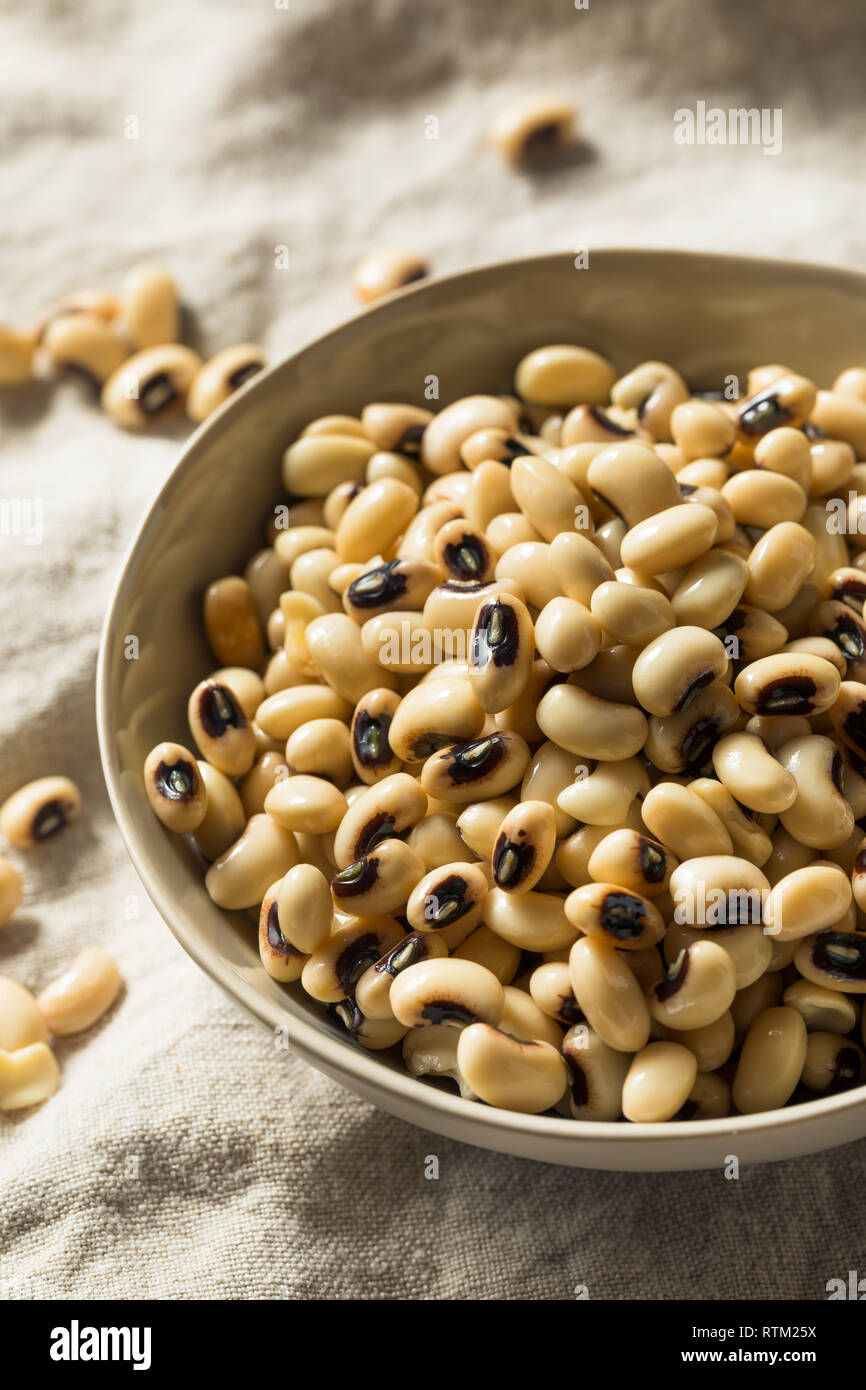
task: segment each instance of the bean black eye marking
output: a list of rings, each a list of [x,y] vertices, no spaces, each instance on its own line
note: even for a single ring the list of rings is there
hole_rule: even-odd
[[[357,715],[354,726],[354,746],[357,759],[362,766],[372,768],[390,761],[393,756],[388,737],[392,716],[384,713],[374,717],[365,710],[361,710]]]
[[[381,955],[381,939],[373,932],[362,934],[345,947],[335,962],[335,974],[340,986],[348,996],[351,993],[358,980],[368,967],[376,963]]]
[[[350,584],[348,588],[349,599],[353,606],[360,609],[377,607],[387,602],[393,602],[405,594],[407,586],[406,574],[400,568],[402,561],[395,559],[363,574]]]
[[[361,895],[369,890],[377,880],[379,875],[378,862],[372,855],[354,862],[336,874],[332,880],[332,889],[336,897],[345,898]]]
[[[481,739],[457,745],[445,756],[448,761],[447,774],[454,785],[463,785],[480,780],[490,774],[505,756],[505,743],[502,734],[495,734]]]
[[[440,880],[425,901],[423,912],[424,921],[434,927],[441,928],[465,915],[473,905],[466,896],[468,885],[466,879],[460,875],[450,874]]]
[[[181,801],[192,798],[195,794],[198,774],[184,759],[170,765],[162,761],[158,764],[155,777],[156,785],[161,795],[172,801]]]
[[[626,940],[633,940],[640,936],[643,930],[643,906],[638,898],[624,891],[609,892],[600,904],[599,921],[604,930],[617,939]]]
[[[223,737],[229,728],[245,728],[246,719],[235,697],[227,687],[213,683],[205,686],[199,698],[199,716],[203,729],[208,736],[215,739]]]
[[[156,414],[178,399],[178,392],[168,372],[160,372],[151,377],[142,385],[139,395],[139,405],[143,414],[151,416]]]
[[[39,810],[34,818],[32,826],[32,835],[35,840],[43,841],[49,838],[64,828],[67,818],[65,805],[60,800],[52,800],[45,803]]]
[[[688,948],[683,948],[675,960],[670,966],[665,976],[655,987],[654,993],[658,1001],[663,1002],[669,999],[681,989],[687,977],[689,966],[689,955]]]
[[[782,676],[767,683],[756,697],[755,706],[758,714],[786,714],[803,715],[808,714],[814,709],[814,698],[817,693],[816,682],[808,676]]]
[[[492,865],[494,881],[499,888],[513,889],[520,885],[531,873],[536,860],[536,847],[530,842],[520,844],[502,833],[497,840],[492,857]]]
[[[513,665],[517,657],[519,646],[519,630],[517,616],[512,608],[495,599],[484,605],[478,615],[471,657],[473,665],[482,668],[492,660],[497,668]]]
[[[273,951],[287,960],[302,954],[289,943],[283,934],[279,923],[278,904],[275,900],[270,907],[267,918],[267,938],[268,944]]]
[[[791,411],[781,405],[778,399],[775,387],[772,386],[742,404],[737,413],[737,423],[743,433],[753,437],[761,436],[785,424],[793,418]]]

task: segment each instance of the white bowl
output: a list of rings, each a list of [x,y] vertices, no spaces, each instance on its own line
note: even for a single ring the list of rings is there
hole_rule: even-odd
[[[145,889],[181,944],[209,975],[269,1030],[283,1029],[296,1053],[367,1100],[423,1128],[479,1146],[552,1163],[617,1170],[672,1170],[722,1166],[729,1153],[749,1162],[787,1158],[837,1145],[866,1135],[866,1087],[764,1114],[705,1121],[646,1125],[577,1122],[565,1118],[514,1114],[485,1106],[405,1073],[398,1057],[361,1051],[298,986],[281,987],[261,968],[255,930],[246,916],[220,911],[204,892],[202,864],[187,843],[164,830],[147,804],[140,770],[148,750],[162,738],[189,742],[185,703],[192,687],[216,665],[204,642],[200,598],[209,580],[239,570],[262,541],[263,519],[281,496],[280,461],[283,450],[308,420],[329,412],[355,413],[372,399],[424,402],[425,378],[439,376],[440,405],[472,391],[510,391],[514,367],[524,351],[547,342],[575,342],[597,348],[623,370],[648,357],[669,360],[697,387],[719,386],[725,374],[779,360],[825,384],[845,366],[861,360],[866,336],[866,276],[823,267],[736,257],[653,251],[593,251],[589,270],[577,270],[567,254],[510,262],[424,283],[368,310],[257,377],[193,435],[131,545],[106,618],[97,677],[97,716],[103,766],[117,821]],[[139,659],[125,660],[125,637],[139,638]]]

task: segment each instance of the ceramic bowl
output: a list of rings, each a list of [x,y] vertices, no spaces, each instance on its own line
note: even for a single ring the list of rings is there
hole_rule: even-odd
[[[559,254],[498,264],[422,284],[378,304],[258,376],[193,435],[133,541],[111,601],[101,642],[97,698],[100,745],[107,784],[121,833],[148,894],[181,944],[208,974],[266,1029],[283,1029],[298,1055],[367,1100],[425,1129],[483,1147],[553,1163],[617,1170],[670,1170],[720,1166],[732,1152],[742,1161],[770,1161],[823,1149],[866,1135],[866,1088],[765,1114],[708,1121],[643,1125],[575,1122],[561,1117],[514,1114],[464,1100],[449,1089],[408,1076],[395,1056],[363,1052],[298,987],[277,985],[260,966],[255,931],[246,917],[214,907],[203,887],[203,866],[189,846],[163,829],[146,802],[140,768],[149,749],[162,738],[189,742],[185,703],[192,686],[216,665],[201,634],[201,594],[209,580],[239,570],[263,541],[263,519],[280,498],[281,452],[309,420],[329,412],[357,413],[369,400],[403,400],[424,404],[425,383],[437,378],[440,406],[467,393],[511,391],[514,366],[527,350],[548,342],[582,343],[607,355],[621,372],[650,357],[672,362],[696,389],[720,386],[726,373],[744,377],[752,364],[780,361],[826,385],[842,368],[862,360],[866,332],[866,275],[798,263],[663,251],[593,251],[588,269],[576,269],[570,256]],[[125,637],[138,636],[139,659],[126,660]]]

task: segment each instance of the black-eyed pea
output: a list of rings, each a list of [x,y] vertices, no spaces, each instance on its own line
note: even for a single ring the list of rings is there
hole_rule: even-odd
[[[189,390],[186,406],[189,418],[198,424],[207,418],[245,384],[265,368],[266,362],[265,355],[257,345],[246,342],[221,350],[202,367],[195,377]]]
[[[672,921],[664,938],[663,951],[667,966],[673,967],[681,951],[703,941],[710,940],[730,957],[734,969],[737,991],[745,989],[772,967],[773,958],[773,942],[764,933],[759,921],[749,920],[753,912],[752,907],[735,906],[736,899],[732,895],[731,915],[735,916],[738,910],[743,913],[743,925],[709,928],[705,925],[691,926]],[[757,911],[760,912],[760,898],[757,899]]]
[[[607,401],[610,389],[615,380],[615,372],[610,362],[592,350],[577,346],[560,344],[539,348],[526,355],[518,364],[515,375],[515,389],[519,397],[531,403],[551,407],[569,407],[581,404],[602,405]]]
[[[358,496],[365,484],[353,481],[347,481],[338,484],[329,492],[323,503],[319,502],[322,513],[320,519],[312,524],[326,528],[335,533],[340,520],[351,502]],[[337,574],[341,566],[332,573]]]
[[[631,706],[600,698],[569,682],[552,686],[539,702],[537,713],[538,724],[545,736],[560,747],[579,756],[608,761],[616,761],[632,757],[640,751],[646,739],[647,721],[642,711]]]
[[[521,736],[529,743],[537,743],[544,738],[537,722],[537,706],[544,693],[562,678],[546,661],[537,657],[531,664],[527,681],[517,698],[502,710],[495,713],[493,719],[496,729],[510,729]]]
[[[534,655],[533,625],[525,604],[513,595],[496,593],[489,597],[483,597],[474,614],[469,649],[469,684],[474,699],[483,710],[492,714],[505,709],[520,696],[528,680]]]
[[[866,368],[858,366],[845,369],[837,376],[832,385],[833,392],[859,400],[866,403]]]
[[[695,695],[712,681],[725,676],[728,665],[728,657],[723,644],[715,634],[693,626],[675,627],[653,639],[640,653],[635,662],[632,675],[634,691],[643,708],[653,715],[667,716],[684,709]]]
[[[637,647],[644,647],[653,639],[675,626],[677,618],[671,603],[663,593],[636,584],[607,581],[598,585],[593,591],[590,603],[592,614],[601,628],[618,642]],[[571,604],[572,600],[564,599],[559,602]],[[567,669],[580,669],[575,666]]]
[[[730,1011],[735,1024],[735,1045],[739,1046],[757,1017],[768,1009],[781,1004],[783,995],[783,982],[780,972],[767,971],[749,985],[737,991]]]
[[[671,441],[671,414],[675,407],[688,401],[689,391],[681,376],[665,362],[648,361],[640,364],[611,386],[611,400],[618,406],[629,409],[636,409],[640,424],[647,429],[655,440]]]
[[[811,734],[788,741],[777,752],[778,762],[793,777],[796,787],[796,798],[793,804],[781,812],[781,824],[798,841],[813,848],[824,849],[840,846],[850,837],[854,826],[854,814],[844,795],[844,770],[841,757],[833,740],[822,735]]]
[[[737,548],[745,536],[744,554],[740,557],[746,559],[751,546],[744,528],[738,526],[729,503],[715,485],[693,484],[681,480],[678,474],[678,480],[683,503],[706,506],[715,513],[717,521],[717,530],[713,546],[738,553]],[[704,461],[709,464],[715,461]]]
[[[597,937],[583,937],[574,943],[569,958],[570,975],[576,1000],[591,1027],[607,1045],[620,1052],[636,1052],[646,1045],[650,1034],[650,1014],[641,988],[633,972],[614,947]]]
[[[44,1042],[38,1042],[13,1052],[0,1051],[0,1112],[27,1108],[44,1102],[56,1091],[59,1080],[59,1067],[52,1051]]]
[[[861,617],[843,602],[830,600],[820,604],[811,616],[810,628],[813,635],[829,640],[835,645],[844,662],[841,676],[856,680],[866,678],[866,625]]]
[[[624,536],[619,550],[623,565],[650,575],[659,575],[689,565],[710,549],[714,542],[718,531],[718,519],[711,508],[699,503],[681,503],[637,523]]]
[[[336,718],[313,718],[299,725],[289,737],[285,745],[285,762],[292,774],[305,774],[325,779],[341,789],[345,787],[352,777],[353,769],[350,732],[345,723]]]
[[[463,398],[445,407],[427,424],[421,444],[421,462],[433,473],[439,475],[449,474],[461,467],[460,449],[466,440],[479,429],[500,428],[512,434],[518,431],[518,421],[513,406],[493,396],[476,395]]]
[[[761,925],[764,900],[770,889],[769,881],[757,866],[747,859],[731,854],[692,857],[680,863],[670,877],[670,891],[675,906],[674,923],[713,928],[748,924]]]
[[[358,298],[364,303],[369,303],[427,277],[429,273],[429,265],[426,259],[417,253],[403,247],[389,246],[370,253],[358,264],[353,275],[353,288]]]
[[[321,947],[330,935],[332,925],[333,907],[328,879],[320,869],[311,863],[301,862],[290,868],[277,885],[278,923],[283,938],[297,952],[303,955],[310,955]]]
[[[415,458],[419,456],[425,429],[434,417],[431,411],[413,405],[398,403],[371,403],[363,409],[360,422],[363,430],[379,449]]]
[[[512,494],[519,508],[539,533],[549,542],[561,533],[573,530],[582,518],[589,520],[590,516],[586,500],[579,490],[566,474],[547,460],[539,457],[524,456],[515,460],[511,467],[510,477]]]
[[[407,773],[397,773],[363,790],[351,800],[348,810],[337,832],[334,847],[336,862],[341,869],[367,854],[383,840],[406,833],[426,815],[428,810],[428,797],[419,783]]]
[[[205,629],[209,644],[218,661],[225,667],[259,668],[263,662],[265,655],[264,639],[255,600],[249,584],[239,576],[229,576],[211,583],[205,591],[203,606]]]
[[[470,741],[456,744],[429,757],[424,764],[420,775],[421,785],[428,795],[448,803],[468,803],[481,799],[496,797],[508,791],[521,780],[530,758],[528,744],[517,735],[498,731]]]
[[[304,632],[307,648],[317,669],[333,691],[354,705],[370,691],[380,687],[393,689],[396,685],[396,677],[390,672],[382,670],[378,663],[364,650],[360,628],[347,614],[334,612],[314,619],[307,626]]]
[[[716,402],[697,399],[692,399],[676,406],[671,413],[670,426],[673,440],[682,452],[687,461],[700,458],[723,457],[732,447],[736,438],[736,424],[729,414]]]
[[[375,1020],[394,1019],[389,998],[394,979],[411,966],[432,959],[444,958],[448,954],[446,946],[442,939],[432,934],[415,932],[405,936],[376,962],[368,967],[358,980],[355,989],[354,996],[356,1005],[367,1018]]]
[[[292,496],[325,498],[338,486],[345,483],[364,484],[368,461],[376,451],[376,445],[369,439],[342,434],[317,434],[304,434],[284,452],[282,467],[282,479],[287,492]]]
[[[743,526],[766,529],[778,522],[799,522],[806,511],[807,501],[806,493],[800,483],[784,474],[758,468],[744,470],[733,475],[722,489],[722,495],[730,506],[736,521]]]
[[[220,857],[242,835],[247,820],[254,812],[245,808],[241,796],[228,776],[201,759],[196,765],[207,796],[206,813],[192,836],[197,848],[204,858],[212,862]],[[281,762],[281,754],[265,753],[263,757],[276,758]],[[262,807],[257,805],[256,810],[261,811]],[[254,775],[255,769],[247,776]]]
[[[144,349],[121,363],[106,380],[101,393],[101,406],[119,425],[129,429],[139,429],[171,417],[183,409],[189,390],[202,364],[199,355],[181,344],[168,344]]]
[[[866,994],[866,938],[859,933],[831,930],[824,930],[797,943],[793,960],[798,971],[808,981],[845,994]]]
[[[629,950],[642,950],[656,945],[664,935],[665,925],[660,915],[649,899],[609,882],[594,882],[575,889],[565,900],[565,910],[568,920],[584,934],[604,940],[618,949]]]
[[[708,765],[716,740],[727,731],[736,726],[742,715],[729,687],[717,681],[713,681],[695,694],[683,711],[663,717],[650,715],[644,753],[658,770],[673,774],[685,774],[698,772]]]
[[[571,103],[547,93],[539,93],[522,96],[513,100],[499,112],[488,128],[488,137],[492,143],[509,162],[519,165],[543,162],[555,156],[574,141],[577,118],[577,111]]]
[[[720,490],[730,475],[730,467],[721,459],[697,459],[676,466],[675,475],[684,497],[691,495],[691,490],[708,494],[713,491],[717,491],[720,497]],[[716,541],[723,540],[721,528]]]
[[[0,1053],[14,1053],[24,1048],[45,1042],[48,1032],[48,1024],[36,998],[28,989],[9,977],[0,974]]]
[[[715,632],[734,659],[750,662],[778,652],[786,642],[789,633],[781,621],[761,609],[740,602],[726,620],[716,626]]]
[[[852,902],[852,888],[850,878],[836,865],[828,862],[816,861],[807,866],[793,870],[775,883],[765,901],[763,916],[765,933],[783,943],[794,941],[834,927],[849,909]]]
[[[770,752],[776,754],[783,745],[791,741],[809,736],[812,731],[808,719],[804,716],[772,715],[753,715],[748,719],[744,731],[761,739]]]
[[[831,440],[840,440],[850,445],[858,459],[866,458],[866,403],[856,396],[828,391],[818,390],[812,411],[808,417],[811,424]]]
[[[587,463],[586,478],[593,495],[614,513],[628,528],[678,505],[683,498],[673,473],[653,449],[642,443],[628,441],[601,450]]]
[[[328,1012],[351,1036],[354,1042],[366,1050],[375,1051],[386,1051],[405,1038],[408,1030],[394,1019],[371,1019],[364,1015],[353,998],[345,998],[328,1006]]]
[[[122,980],[114,957],[101,947],[90,946],[81,951],[61,975],[53,980],[37,997],[37,1003],[51,1033],[64,1036],[89,1029],[111,1006],[120,992]]]
[[[206,814],[208,797],[207,788],[192,754],[182,745],[165,742],[156,746],[149,754],[144,765],[145,790],[150,804],[158,817],[167,828],[179,834],[195,831],[201,824]]]
[[[675,1118],[682,1120],[702,1120],[726,1118],[729,1114],[731,1106],[731,1087],[724,1077],[714,1072],[703,1072],[699,1071],[688,1097]]]
[[[352,765],[356,774],[364,783],[371,785],[401,770],[402,763],[391,747],[389,734],[393,718],[400,704],[400,697],[392,690],[380,687],[367,692],[356,704],[349,733],[349,745]]]
[[[830,662],[810,653],[776,653],[752,662],[738,674],[734,687],[735,696],[743,709],[751,714],[812,715],[822,713],[835,704],[840,690],[840,674]]]
[[[736,994],[737,976],[733,960],[724,948],[705,934],[703,938],[681,949],[662,980],[650,993],[648,1002],[652,1017],[665,1026],[676,1031],[702,1028],[713,1023],[730,1008]]]
[[[522,1041],[545,1043],[560,1051],[563,1039],[563,1029],[539,1008],[527,990],[510,985],[507,980],[503,980],[505,1000],[505,1007],[498,1026],[501,1031]],[[471,942],[471,937],[458,952],[459,958]],[[480,927],[479,932],[488,930]],[[498,942],[500,947],[506,943]]]
[[[650,789],[649,777],[643,764],[636,757],[620,761],[597,764],[595,770],[579,777],[561,791],[557,798],[557,807],[575,820],[588,824],[605,826],[622,825],[636,797],[643,797]]]
[[[298,862],[297,844],[292,833],[276,823],[269,815],[262,813],[251,818],[240,836],[208,869],[205,879],[207,891],[217,906],[233,910],[258,906],[270,886]]]
[[[733,843],[730,835],[719,815],[696,793],[672,781],[664,781],[655,785],[645,797],[641,812],[644,823],[652,836],[666,846],[680,861],[707,855],[728,855],[732,853]]]
[[[746,603],[773,613],[779,612],[792,602],[814,566],[817,556],[816,543],[809,531],[798,522],[784,521],[770,527],[756,543],[748,558],[749,576],[744,595]]]
[[[592,851],[587,866],[589,875],[595,883],[613,883],[631,892],[653,898],[666,891],[671,875],[677,864],[673,855],[660,843],[635,830],[622,827],[606,834]]]
[[[574,996],[567,960],[545,960],[532,971],[529,980],[529,993],[536,1004],[543,1013],[568,1027],[583,1021],[584,1016]]]
[[[559,895],[533,891],[523,894],[513,894],[493,887],[484,899],[482,913],[484,922],[500,937],[523,950],[537,952],[560,950],[572,944],[578,931],[568,919],[565,912],[565,900]]]
[[[252,728],[232,690],[227,686],[211,680],[204,680],[193,690],[188,703],[188,720],[194,740],[203,758],[229,777],[242,776],[249,772],[255,758],[255,738]],[[283,692],[269,699],[280,699],[291,692]],[[259,709],[263,709],[269,704],[266,699]]]
[[[443,678],[416,686],[404,696],[390,722],[388,737],[393,754],[406,762],[421,762],[440,749],[472,739],[481,733],[484,723],[484,710],[476,697],[474,683],[464,678]]]
[[[129,355],[128,348],[109,323],[96,314],[85,312],[56,317],[46,328],[42,336],[41,346],[48,358],[55,366],[76,368],[101,385],[122,365]]]
[[[264,810],[279,824],[290,830],[316,835],[328,833],[337,829],[348,809],[345,795],[331,783],[320,777],[299,774],[279,778],[265,797]]]
[[[4,926],[12,916],[20,904],[23,890],[21,876],[15,868],[4,856],[0,855],[0,929]],[[1,1041],[0,1046],[4,1046]]]
[[[866,1058],[860,1046],[849,1038],[843,1038],[831,1032],[815,1031],[808,1034],[801,1082],[807,1089],[820,1094],[837,1093],[862,1084],[866,1070]]]
[[[862,616],[864,601],[866,601],[866,576],[862,568],[845,564],[830,572],[826,581],[829,597],[836,601],[844,603]]]
[[[450,958],[430,960],[413,965],[399,975],[392,985],[390,1001],[395,1017],[408,1028],[443,1025],[460,1028],[480,1022],[495,1024],[501,1019],[505,1004],[504,987],[491,971],[474,961]]]
[[[420,499],[422,488],[422,480],[417,466],[401,454],[382,451],[370,457],[365,475],[367,485],[373,485],[381,481],[390,480],[396,481],[409,488],[414,494],[416,499]]]
[[[475,523],[476,519],[471,513],[470,504],[473,483],[472,475],[461,467],[456,470],[435,477],[422,494],[422,501],[424,505],[448,501],[458,505],[459,514],[467,516]],[[492,469],[499,469],[501,465],[490,463]]]
[[[259,911],[258,938],[259,957],[268,975],[282,983],[294,982],[300,978],[308,957],[294,946],[285,935],[280,917],[279,898],[282,881],[276,881],[266,892]],[[328,901],[330,907],[330,894],[325,883]],[[309,868],[298,864],[297,868]]]
[[[829,721],[838,740],[861,759],[866,758],[866,684],[852,680],[841,682],[836,700],[829,711]]]
[[[781,1107],[789,1100],[801,1076],[806,1056],[807,1036],[803,1019],[796,1010],[783,1006],[769,1008],[753,1021],[744,1041],[732,1088],[732,1098],[737,1109],[744,1115]]]
[[[294,591],[311,596],[319,603],[326,614],[340,612],[342,607],[341,597],[329,585],[330,574],[340,561],[334,550],[327,547],[320,547],[305,552],[298,557],[291,567],[290,576],[291,587]]]
[[[547,802],[539,800],[523,800],[505,815],[500,825],[491,856],[491,865],[494,885],[508,893],[518,894],[527,893],[536,886],[550,863],[554,851],[556,838],[556,820],[553,807]]]
[[[457,1048],[460,1032],[458,1028],[446,1025],[427,1025],[408,1030],[403,1040],[403,1060],[409,1072],[415,1076],[432,1076],[438,1079],[445,1078],[456,1082],[463,1098],[473,1100],[477,1098],[460,1073],[457,1062]]]
[[[716,744],[712,756],[713,766],[718,778],[735,799],[754,812],[782,814],[794,805],[798,794],[797,782],[786,766],[769,752],[759,738],[745,732],[725,734]]]
[[[825,497],[829,494],[834,494],[851,480],[856,462],[856,456],[851,444],[841,439],[831,439],[817,438],[810,442],[810,453],[812,468],[812,485],[810,491],[810,497]]]
[[[526,603],[541,610],[553,599],[562,595],[562,590],[550,560],[550,546],[545,542],[522,542],[511,547],[500,556],[496,564],[496,581],[509,581],[515,586],[518,596],[524,598]]]
[[[809,1033],[820,1032],[840,1036],[850,1033],[855,1028],[858,1017],[858,1007],[855,1001],[840,992],[801,978],[787,987],[782,997],[784,1004],[797,1010],[802,1016]]]
[[[638,1123],[656,1123],[670,1119],[677,1114],[687,1101],[697,1076],[697,1065],[693,1052],[678,1042],[652,1042],[640,1049],[631,1060],[622,1088],[622,1112],[626,1119]]]
[[[21,332],[0,324],[0,386],[18,385],[30,379],[36,343],[36,334]]]
[[[331,891],[336,907],[359,917],[373,917],[402,910],[413,888],[424,873],[424,865],[420,857],[401,840],[392,838],[380,841],[365,855],[339,870],[331,880]]]
[[[53,775],[34,780],[17,789],[0,807],[0,831],[16,849],[31,849],[57,834],[80,816],[82,800],[78,788],[69,778]]]
[[[449,579],[472,583],[488,583],[494,578],[495,556],[483,534],[468,524],[465,519],[458,518],[446,522],[433,539],[432,550],[434,561]]]
[[[434,636],[422,611],[395,610],[380,613],[364,622],[360,629],[362,647],[368,658],[390,676],[422,676],[432,669],[439,651],[434,642]]]
[[[478,924],[481,918],[483,901],[489,889],[487,877],[480,865],[458,859],[425,872],[414,885],[407,901],[406,916],[411,928],[423,932],[442,933],[448,945],[452,948],[462,942]]]
[[[172,277],[160,267],[150,264],[142,264],[134,267],[128,272],[123,284],[121,301],[125,333],[136,349],[141,349],[179,342],[181,325],[179,296],[176,285]]]
[[[560,841],[555,854],[554,861],[555,866],[570,886],[578,887],[584,884],[590,879],[589,868],[589,860],[597,847],[610,832],[609,827],[584,825],[579,827]],[[639,811],[635,806],[629,811],[629,818],[625,828],[641,831],[645,830]]]
[[[558,536],[550,544],[547,557],[555,578],[566,597],[585,606],[590,608],[593,595],[599,586],[614,581],[614,570],[596,544],[585,535],[570,530]]]
[[[565,1091],[568,1080],[565,1062],[557,1048],[544,1041],[518,1039],[487,1023],[470,1024],[460,1033],[457,1049],[458,1066],[471,1090],[488,1104],[519,1113],[539,1113],[556,1105]]]
[[[462,809],[456,823],[461,839],[470,849],[482,859],[490,859],[501,822],[506,813],[519,802],[516,795],[512,794],[473,803]]]
[[[454,816],[439,812],[427,816],[412,829],[407,837],[407,843],[422,859],[428,871],[441,868],[462,858],[467,848],[460,834]]]
[[[248,720],[252,721],[259,706],[265,697],[265,692],[262,677],[254,670],[244,667],[233,666],[221,668],[212,672],[208,679],[231,689]]]
[[[520,968],[522,953],[519,948],[501,938],[482,923],[473,929],[452,953],[452,958],[472,961],[483,966],[494,974],[504,987],[508,987]],[[523,992],[506,990],[506,1013],[508,996]],[[514,1028],[505,1026],[505,1012],[501,1024],[510,1032],[515,1032]],[[536,1035],[540,1037],[545,1035],[537,1030]]]
[[[306,993],[321,1003],[336,1003],[353,994],[357,983],[367,969],[405,938],[404,928],[392,917],[385,915],[362,920],[352,918],[344,925],[336,928],[309,956],[302,968],[301,983]]]
[[[349,504],[338,523],[334,544],[339,558],[344,562],[366,562],[376,553],[388,551],[402,534],[418,508],[418,496],[412,487],[394,477],[384,476],[368,483]]]
[[[794,481],[807,495],[811,492],[813,484],[812,460],[809,441],[801,430],[784,425],[768,432],[760,438],[754,449],[754,459],[755,469],[766,470]],[[761,521],[747,524],[762,525]]]
[[[275,541],[274,550],[286,574],[290,576],[292,568],[299,557],[314,550],[333,548],[335,541],[336,530],[326,526],[306,525],[294,527],[279,533]],[[289,589],[289,578],[285,579],[280,593]],[[315,612],[309,611],[309,617],[316,616]]]
[[[569,1084],[566,1096],[558,1108],[575,1119],[608,1122],[618,1120],[622,1112],[622,1091],[630,1060],[628,1054],[613,1049],[586,1023],[578,1023],[571,1027],[562,1042],[561,1048],[568,1070]]]
[[[748,577],[748,566],[745,560],[736,555],[720,550],[713,549],[689,566],[671,598],[672,614],[678,624],[702,626],[711,630],[724,622],[736,608],[743,594]]]
[[[779,826],[773,833],[771,844],[771,852],[762,867],[772,887],[794,870],[809,866],[816,858],[810,848],[797,841],[783,826]]]
[[[618,517],[614,517],[598,526],[593,538],[594,542],[608,563],[615,569],[619,569],[623,564],[621,552],[622,541],[627,533],[626,524]]]
[[[523,602],[523,592],[519,582],[509,578],[498,578],[493,581],[483,584],[462,581],[448,580],[433,588],[424,602],[424,621],[432,637],[432,649],[436,663],[442,658],[464,660],[473,656],[473,633],[479,609],[503,595]],[[531,662],[533,653],[531,648],[527,659]]]
[[[448,522],[464,517],[464,508],[455,501],[446,499],[433,502],[425,502],[410,521],[397,549],[397,557],[402,560],[420,561],[433,566],[433,542],[436,535]],[[439,582],[441,575],[437,573],[437,577],[433,582]]]
[[[658,1024],[664,1040],[676,1042],[689,1049],[695,1056],[699,1073],[712,1072],[723,1066],[730,1058],[734,1048],[735,1038],[735,1027],[732,1013],[728,1010],[713,1022],[700,1028],[676,1031]]]
[[[805,423],[812,415],[816,400],[816,388],[811,381],[793,372],[769,382],[740,403],[736,411],[736,424],[741,440],[754,445],[758,439],[783,426],[797,427]]]
[[[485,538],[496,559],[513,546],[528,542],[540,542],[542,537],[522,513],[517,511],[500,513],[489,520],[485,532]]]
[[[521,457],[531,452],[527,436],[515,435],[500,427],[481,428],[466,438],[460,448],[461,461],[470,471],[487,461],[494,461],[510,466],[516,458]]]
[[[338,719],[345,723],[352,714],[352,703],[327,686],[319,684],[305,684],[281,690],[265,699],[258,710],[256,722],[265,733],[276,739],[286,740],[303,725],[313,720],[326,719]]]

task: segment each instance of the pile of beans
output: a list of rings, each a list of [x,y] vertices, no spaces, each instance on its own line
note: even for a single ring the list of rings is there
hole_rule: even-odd
[[[286,503],[277,505],[245,574],[217,578],[204,593],[204,625],[217,667],[189,695],[189,727],[198,756],[180,743],[160,743],[144,764],[146,795],[167,828],[190,837],[208,865],[205,886],[218,906],[254,915],[263,967],[276,981],[298,982],[366,1049],[400,1048],[410,1073],[455,1081],[462,1095],[510,1110],[637,1123],[757,1112],[864,1082],[860,997],[866,990],[866,523],[866,367],[847,370],[826,391],[782,364],[754,368],[737,399],[694,393],[671,365],[645,361],[621,378],[601,355],[579,346],[552,345],[530,352],[517,366],[513,396],[471,395],[438,411],[388,402],[312,421],[284,453]]]
[[[19,330],[0,325],[0,386],[21,384],[33,378],[74,369],[98,386],[102,407],[119,426],[134,430],[146,428],[185,411],[192,421],[199,424],[228,399],[230,395],[265,366],[264,354],[255,344],[243,343],[220,351],[207,362],[182,342],[182,309],[175,281],[165,270],[153,265],[138,265],[130,271],[118,296],[97,289],[73,292],[49,308],[31,329]]]
[[[54,1093],[59,1082],[59,1066],[47,1039],[79,1033],[91,1027],[113,1004],[123,984],[114,958],[101,947],[88,947],[78,954],[67,969],[36,996],[13,978],[0,974],[0,1111],[19,1110],[43,1103]],[[0,807],[0,831],[15,849],[29,852],[53,838],[80,815],[81,799],[77,786],[66,777],[49,775],[20,787]],[[0,856],[0,928],[4,927],[21,903],[23,886],[21,874],[5,856]]]

